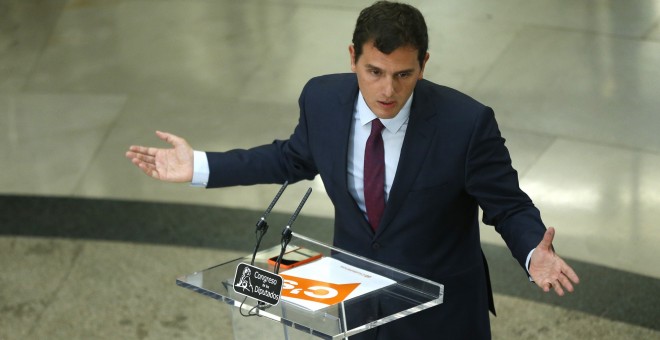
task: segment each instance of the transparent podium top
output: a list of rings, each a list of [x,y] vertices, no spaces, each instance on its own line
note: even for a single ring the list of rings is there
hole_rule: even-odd
[[[252,254],[197,272],[177,278],[177,285],[231,305],[241,316],[255,316],[280,323],[286,328],[290,327],[313,337],[328,339],[341,339],[443,303],[443,285],[347,252],[293,232],[292,238],[286,249],[289,254],[301,256],[300,252],[316,254],[299,266],[290,267],[283,262],[278,273],[284,278],[281,298],[276,305],[268,305],[236,292],[233,285],[237,266],[241,263],[251,264]],[[276,268],[270,259],[280,254],[280,244],[256,253],[254,266],[271,272]]]

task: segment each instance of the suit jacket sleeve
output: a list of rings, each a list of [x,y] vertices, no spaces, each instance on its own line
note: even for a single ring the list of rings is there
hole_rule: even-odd
[[[519,187],[518,174],[512,167],[509,153],[500,134],[493,112],[490,108],[486,108],[486,112],[477,118],[469,146],[468,156],[466,162],[466,189],[469,194],[476,198],[483,211],[483,222],[494,226],[505,241],[512,254],[524,268],[528,253],[542,240],[545,229],[538,210],[533,204],[531,200]]]

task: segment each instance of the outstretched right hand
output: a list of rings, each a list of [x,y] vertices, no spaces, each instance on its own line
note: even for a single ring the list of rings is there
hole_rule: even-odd
[[[126,157],[130,159],[132,163],[139,167],[145,174],[156,179],[169,182],[188,182],[192,181],[193,173],[193,149],[184,139],[172,134],[160,131],[156,131],[156,135],[161,139],[172,145],[174,148],[167,149],[139,146],[130,146],[129,151],[126,152]]]

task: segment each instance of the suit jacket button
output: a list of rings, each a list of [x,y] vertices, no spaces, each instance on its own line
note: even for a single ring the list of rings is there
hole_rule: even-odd
[[[372,245],[372,249],[377,250],[381,248],[381,245],[379,243],[375,243],[373,244]]]

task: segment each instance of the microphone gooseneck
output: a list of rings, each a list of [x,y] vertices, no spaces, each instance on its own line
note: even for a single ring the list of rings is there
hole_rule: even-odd
[[[292,231],[291,227],[298,216],[303,207],[306,202],[312,191],[312,188],[310,187],[302,199],[294,213],[293,213],[286,226],[282,232],[281,245],[281,249],[279,257],[278,257],[274,271],[275,275],[279,273],[281,262],[287,247],[292,237]]]

